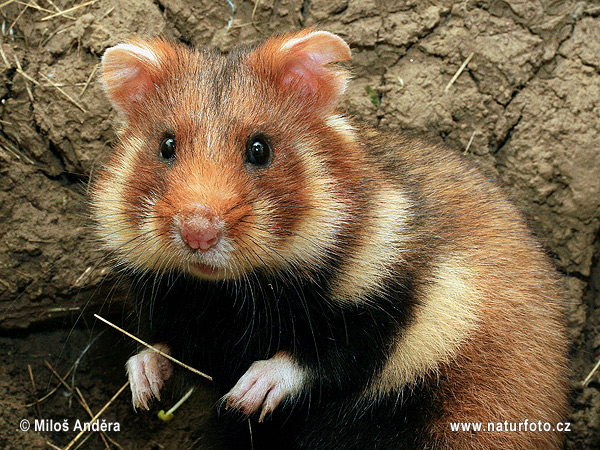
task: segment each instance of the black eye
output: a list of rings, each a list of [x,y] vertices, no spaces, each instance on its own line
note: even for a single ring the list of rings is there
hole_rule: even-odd
[[[246,158],[247,162],[254,165],[263,166],[269,163],[271,158],[271,150],[269,146],[264,137],[260,136],[256,136],[249,139],[246,145]]]
[[[159,148],[160,150],[160,156],[164,159],[172,160],[175,156],[175,152],[176,146],[174,137],[170,136],[166,136],[162,141]]]

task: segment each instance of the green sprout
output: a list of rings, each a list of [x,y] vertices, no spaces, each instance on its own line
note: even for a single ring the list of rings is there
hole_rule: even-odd
[[[380,105],[380,99],[377,93],[373,90],[371,86],[366,86],[365,91],[366,89],[367,94],[371,97],[371,100],[374,106],[377,107]]]
[[[190,388],[182,398],[170,409],[165,413],[165,410],[160,410],[157,414],[159,419],[165,422],[170,422],[174,417],[174,412],[190,397],[194,390],[194,388]]]

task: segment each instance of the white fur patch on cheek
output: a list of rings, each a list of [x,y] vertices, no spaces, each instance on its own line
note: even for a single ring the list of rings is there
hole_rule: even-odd
[[[235,408],[248,415],[260,410],[259,422],[262,422],[267,413],[271,413],[284,400],[300,393],[307,384],[309,377],[305,369],[298,365],[286,351],[280,351],[268,360],[255,361],[232,389],[222,399],[230,407]]]

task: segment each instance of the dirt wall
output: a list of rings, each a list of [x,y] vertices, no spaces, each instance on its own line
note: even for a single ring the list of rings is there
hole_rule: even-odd
[[[343,102],[345,110],[357,119],[381,128],[417,130],[460,150],[498,181],[524,212],[564,276],[567,291],[573,362],[573,432],[568,435],[568,448],[597,448],[600,443],[600,374],[585,389],[578,385],[600,356],[600,1],[487,1],[281,0],[240,1],[100,0],[62,15],[56,13],[84,3],[64,0],[30,2],[2,2],[0,73],[0,330],[5,341],[2,372],[18,381],[13,389],[19,404],[28,402],[27,348],[21,341],[64,331],[63,346],[86,346],[83,331],[67,339],[74,322],[84,313],[79,325],[94,311],[117,315],[124,307],[122,293],[88,226],[85,190],[89,175],[111,149],[114,114],[99,88],[97,67],[103,50],[127,37],[161,35],[193,45],[212,45],[225,52],[238,43],[255,42],[273,33],[313,26],[337,33],[349,42],[353,52],[353,79]],[[44,439],[16,433],[19,439],[32,439],[27,448],[44,448]],[[35,370],[45,371],[39,359],[30,360]],[[465,61],[467,65],[450,86],[451,79]],[[20,417],[32,412],[18,407],[14,415]],[[7,353],[12,347],[22,358],[18,360]],[[40,350],[56,356],[56,348]]]

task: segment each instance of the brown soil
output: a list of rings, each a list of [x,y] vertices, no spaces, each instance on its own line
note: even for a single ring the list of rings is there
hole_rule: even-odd
[[[499,180],[528,218],[563,274],[568,294],[569,324],[572,343],[573,431],[567,434],[567,449],[600,448],[600,373],[583,389],[580,384],[600,355],[600,1],[501,0],[477,1],[287,0],[233,1],[235,14],[227,1],[101,0],[72,12],[42,20],[54,12],[82,4],[83,0],[43,0],[27,8],[23,2],[1,2],[0,109],[0,381],[0,400],[7,412],[0,417],[0,447],[7,449],[46,449],[52,443],[63,448],[76,432],[21,432],[18,428],[21,419],[83,420],[88,417],[73,393],[63,386],[38,406],[26,406],[58,384],[43,360],[62,374],[83,354],[74,376],[67,377],[67,384],[77,386],[96,413],[125,382],[123,364],[133,347],[127,338],[93,320],[92,313],[99,312],[120,322],[129,306],[88,227],[85,190],[89,174],[111,149],[114,115],[100,89],[95,70],[104,49],[132,35],[162,35],[196,45],[212,45],[225,52],[238,43],[254,42],[274,32],[314,26],[340,34],[352,46],[354,79],[345,98],[346,109],[358,119],[382,128],[406,128],[420,131],[459,149]],[[171,423],[159,422],[154,414],[133,412],[125,393],[101,417],[121,423],[121,431],[108,434],[124,448],[204,449],[203,425],[214,398],[196,392]],[[81,448],[98,449],[107,447],[95,432]],[[454,74],[468,57],[469,63],[451,87],[445,89]],[[179,394],[177,390],[161,404],[170,406]],[[37,389],[33,390],[27,365],[31,366]]]

